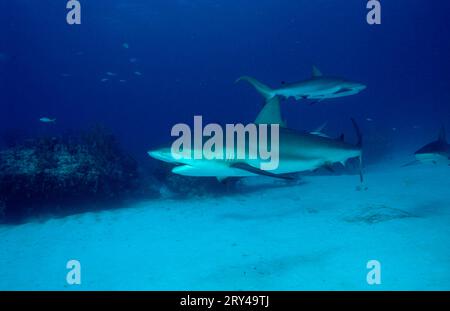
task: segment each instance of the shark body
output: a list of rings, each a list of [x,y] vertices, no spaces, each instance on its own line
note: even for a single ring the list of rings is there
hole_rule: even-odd
[[[186,159],[176,160],[171,153],[171,148],[165,148],[149,151],[148,154],[155,159],[177,165],[172,170],[173,173],[187,176],[201,176],[215,177],[221,180],[231,177],[240,177],[261,175],[278,178],[288,178],[286,174],[308,171],[312,171],[323,166],[328,166],[334,163],[340,163],[344,164],[349,158],[361,158],[362,153],[361,149],[362,143],[361,133],[354,122],[356,132],[358,136],[358,143],[354,145],[347,143],[340,139],[334,139],[305,132],[301,132],[285,128],[281,118],[280,107],[280,103],[278,97],[269,99],[255,121],[256,124],[279,124],[279,165],[275,170],[265,171],[259,169],[261,163],[261,159],[233,160],[226,160]],[[189,151],[193,153],[194,149]]]
[[[447,142],[446,135],[444,126],[442,127],[437,140],[430,143],[424,146],[417,151],[415,153],[416,162],[420,163],[443,164],[450,165],[450,146]]]
[[[291,84],[285,84],[279,88],[271,88],[268,86],[251,77],[245,76],[241,77],[236,81],[246,81],[255,87],[257,91],[261,93],[267,100],[269,100],[277,96],[288,98],[294,97],[297,100],[306,99],[315,102],[319,102],[328,99],[343,97],[357,94],[367,87],[363,84],[336,77],[329,77],[323,76],[321,72],[315,67],[313,67],[312,77],[310,79]]]

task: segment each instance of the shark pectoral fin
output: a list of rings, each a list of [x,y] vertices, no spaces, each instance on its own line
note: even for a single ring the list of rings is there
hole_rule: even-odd
[[[256,168],[245,163],[236,163],[232,165],[231,166],[231,167],[240,169],[258,175],[287,180],[293,180],[294,178],[290,176],[283,175],[279,175],[263,170]]]

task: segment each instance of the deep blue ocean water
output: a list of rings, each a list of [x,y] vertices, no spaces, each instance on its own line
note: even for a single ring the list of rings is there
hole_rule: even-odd
[[[66,22],[65,2],[18,0],[3,3],[1,13],[1,39],[0,52],[5,56],[1,62],[0,129],[21,129],[30,134],[46,131],[58,132],[101,124],[111,129],[134,155],[145,160],[145,150],[169,141],[171,125],[181,122],[192,123],[193,115],[204,115],[205,122],[232,123],[253,121],[262,104],[262,98],[249,85],[233,83],[240,75],[251,75],[274,87],[280,86],[282,81],[293,82],[309,78],[312,65],[316,65],[324,73],[363,82],[369,87],[359,95],[327,101],[311,107],[300,101],[289,100],[283,107],[289,126],[304,130],[313,129],[328,120],[330,133],[351,132],[350,116],[360,120],[367,136],[373,134],[414,144],[417,138],[425,139],[436,134],[440,125],[448,123],[450,112],[449,83],[450,79],[448,2],[444,1],[382,1],[382,25],[367,25],[365,1],[271,1],[219,1],[197,0],[190,1],[142,0],[82,1],[82,24],[69,26]],[[50,128],[37,120],[43,116],[57,117],[57,126]],[[108,83],[99,82],[107,72],[117,73]],[[141,72],[142,76],[134,75],[135,70]],[[367,117],[374,121],[367,125]]]

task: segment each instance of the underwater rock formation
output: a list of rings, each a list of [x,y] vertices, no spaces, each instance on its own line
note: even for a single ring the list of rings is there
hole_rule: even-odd
[[[35,210],[50,204],[64,204],[79,201],[96,199],[104,200],[118,197],[136,189],[138,185],[138,167],[136,162],[129,156],[123,153],[114,137],[102,128],[98,127],[85,133],[66,137],[41,138],[27,141],[21,144],[11,147],[0,152],[0,210],[6,217],[18,215],[22,216],[31,209]]]

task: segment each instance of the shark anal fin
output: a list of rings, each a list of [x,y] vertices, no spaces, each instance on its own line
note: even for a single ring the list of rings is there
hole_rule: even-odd
[[[236,168],[247,171],[254,174],[264,176],[281,179],[288,180],[293,180],[294,178],[290,176],[282,175],[275,174],[268,171],[262,170],[249,165],[245,163],[236,163],[232,165],[231,166],[231,167]]]

